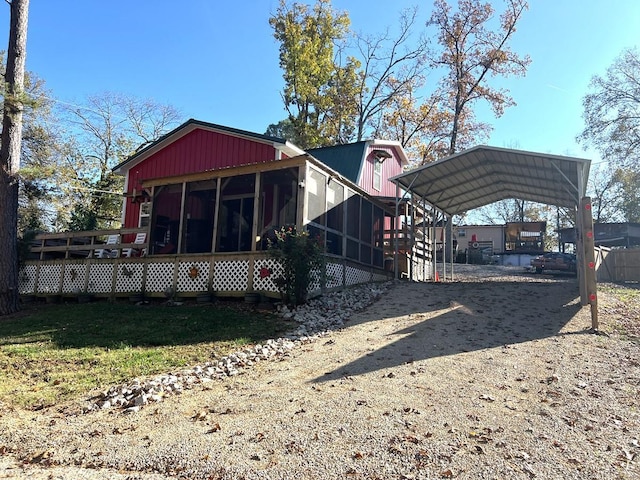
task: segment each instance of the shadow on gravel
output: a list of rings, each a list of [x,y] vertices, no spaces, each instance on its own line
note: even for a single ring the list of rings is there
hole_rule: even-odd
[[[411,362],[531,341],[557,335],[581,308],[577,294],[577,285],[575,280],[555,282],[506,282],[500,281],[427,284],[401,284],[371,307],[349,321],[348,326],[385,319],[409,316],[414,322],[411,327],[398,330],[389,335],[398,336],[397,340],[383,347],[314,380],[319,382],[368,373]]]

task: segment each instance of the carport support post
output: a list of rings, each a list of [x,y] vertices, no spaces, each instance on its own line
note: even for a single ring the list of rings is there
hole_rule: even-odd
[[[436,207],[432,205],[432,225],[431,248],[432,282],[436,280],[437,266],[437,260],[436,256],[437,250],[437,221],[438,213]]]
[[[450,280],[454,282],[454,274],[453,267],[454,261],[453,238],[453,216],[448,214],[447,229],[449,246],[450,264]]]
[[[396,182],[396,194],[395,215],[393,225],[394,232],[393,239],[394,249],[393,247],[394,255],[393,259],[394,263],[394,276],[395,280],[399,280],[399,274],[398,270],[399,266],[399,239],[398,241],[399,230],[398,226],[399,220],[399,214],[400,192],[400,186],[399,182]]]
[[[446,242],[447,238],[446,231],[446,223],[445,225],[446,218],[446,214],[442,211],[442,227],[441,231],[442,239],[442,257],[443,277],[443,281],[447,280],[446,256]]]
[[[427,246],[427,209],[426,202],[424,196],[422,198],[421,210],[422,208],[422,238],[423,242],[422,247],[422,281],[426,281],[427,277],[427,271],[426,273],[427,265],[427,254],[426,250]]]
[[[582,197],[580,204],[580,215],[582,219],[582,238],[584,251],[582,271],[584,275],[588,303],[590,304],[592,324],[592,330],[597,331],[599,326],[597,312],[597,283],[595,267],[595,261],[594,240],[591,197]]]

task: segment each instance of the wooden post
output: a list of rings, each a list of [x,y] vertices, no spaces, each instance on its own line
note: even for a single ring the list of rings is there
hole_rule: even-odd
[[[582,234],[584,251],[583,260],[584,261],[583,270],[585,273],[585,280],[587,299],[591,309],[592,330],[598,331],[597,300],[597,284],[595,266],[594,237],[593,228],[593,223],[590,197],[583,197],[580,203],[582,222]]]

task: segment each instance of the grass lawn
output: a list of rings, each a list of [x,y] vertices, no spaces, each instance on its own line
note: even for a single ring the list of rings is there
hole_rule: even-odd
[[[159,305],[137,306],[126,303],[113,303],[100,301],[84,304],[47,305],[40,303],[25,306],[22,312],[5,318],[0,317],[0,402],[26,408],[37,408],[84,396],[96,388],[103,388],[139,377],[168,372],[179,367],[205,362],[239,349],[244,345],[258,343],[280,336],[290,328],[291,324],[274,315],[238,308],[241,304],[186,305],[175,307]]]

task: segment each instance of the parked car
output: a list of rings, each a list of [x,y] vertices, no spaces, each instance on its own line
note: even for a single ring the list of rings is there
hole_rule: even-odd
[[[576,257],[574,254],[570,254],[557,252],[548,252],[531,259],[531,266],[535,269],[536,273],[540,273],[551,270],[558,271],[573,272],[577,272],[576,261]]]

